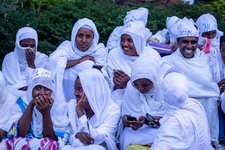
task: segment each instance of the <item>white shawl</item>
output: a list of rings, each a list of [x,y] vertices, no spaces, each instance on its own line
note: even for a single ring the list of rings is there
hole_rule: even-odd
[[[167,107],[164,102],[161,98],[158,91],[161,79],[160,75],[158,73],[159,65],[157,61],[155,62],[149,59],[148,57],[142,55],[133,63],[132,67],[131,80],[127,86],[123,97],[122,108],[122,115],[129,115],[137,117],[144,116],[148,113],[154,116],[160,116],[162,117],[165,113]],[[146,78],[152,81],[153,83],[153,87],[149,92],[145,94],[141,94],[132,84],[134,81],[142,78]]]
[[[168,110],[165,116],[160,121],[161,125],[159,129],[158,134],[155,140],[153,145],[151,146],[151,150],[166,149],[173,149],[194,150],[192,149],[199,150],[205,149],[208,150],[212,150],[212,148],[210,140],[210,136],[207,118],[204,109],[198,101],[194,99],[188,97],[188,80],[182,75],[176,72],[172,72],[167,74],[163,80],[162,85],[162,91],[164,99],[168,104]]]
[[[2,72],[0,72],[0,119],[1,117],[0,122],[0,129],[2,129],[7,132],[8,132],[12,124],[11,125],[9,121],[8,121],[9,119],[11,110],[13,105],[15,104],[16,98],[9,93],[11,91],[7,89],[5,85],[5,82]]]
[[[98,44],[99,39],[99,35],[95,25],[92,20],[85,18],[81,19],[80,19],[74,24],[71,35],[71,41],[65,41],[61,44],[59,46],[50,56],[51,60],[56,61],[54,66],[55,66],[52,70],[56,71],[56,86],[57,84],[56,90],[58,94],[59,97],[64,97],[64,96],[67,101],[73,98],[75,98],[71,94],[74,89],[73,87],[74,85],[74,79],[76,79],[77,73],[88,68],[91,68],[94,64],[102,66],[106,64],[105,63],[107,58],[107,51],[104,45],[105,44],[100,43]],[[76,47],[75,38],[78,31],[82,26],[89,26],[92,30],[94,34],[94,38],[90,47],[85,52],[81,51]],[[89,54],[90,56],[94,57],[95,61],[95,63],[91,61],[87,60],[82,63],[77,65],[70,68],[65,71],[66,65],[68,60],[73,60],[78,59]],[[64,94],[63,93],[64,90]]]
[[[168,62],[167,63],[177,67],[180,71],[184,73],[188,80],[188,85],[190,93],[189,96],[193,98],[216,97],[220,96],[219,95],[219,89],[216,82],[214,82],[212,74],[210,70],[210,69],[207,58],[203,55],[200,55],[199,49],[197,49],[195,54],[193,58],[184,58],[179,49],[178,50],[169,56],[166,56],[161,59],[166,62]]]
[[[90,125],[90,131],[92,136],[96,139],[100,137],[103,137],[103,141],[101,141],[106,143],[109,150],[116,150],[115,135],[120,117],[120,110],[118,106],[112,101],[111,96],[111,92],[108,85],[100,71],[96,69],[91,68],[81,72],[78,75],[81,81],[81,84],[85,94],[87,97],[90,106],[94,112],[94,116],[88,121]],[[82,131],[79,125],[79,120],[77,116],[75,111],[76,105],[76,100],[71,100],[70,103],[69,113],[69,117],[73,132],[78,132]],[[83,128],[82,129],[86,129],[85,132],[89,132],[87,130],[87,126]],[[100,143],[95,143],[98,144],[102,144]]]
[[[29,27],[24,27],[19,30],[18,31],[16,35],[16,41],[15,45],[14,52],[11,52],[4,57],[2,68],[2,71],[4,75],[6,81],[6,85],[16,89],[23,88],[21,87],[27,86],[26,76],[28,67],[25,55],[25,49],[20,46],[20,43],[19,45],[21,35],[28,33],[27,38],[30,38],[35,40],[36,45],[36,49],[37,49],[38,41],[37,34],[35,30]],[[35,61],[35,65],[37,68],[40,67],[44,66],[48,58],[47,55],[41,53],[36,51]]]

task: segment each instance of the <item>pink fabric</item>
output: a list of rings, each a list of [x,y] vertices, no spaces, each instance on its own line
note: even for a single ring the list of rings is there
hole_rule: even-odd
[[[212,40],[207,38],[206,41],[206,42],[203,49],[204,53],[206,54],[210,53],[211,41]]]

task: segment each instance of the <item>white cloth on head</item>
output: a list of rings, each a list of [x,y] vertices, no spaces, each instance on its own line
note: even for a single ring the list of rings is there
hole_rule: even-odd
[[[113,79],[113,73],[115,69],[117,70],[121,70],[130,76],[131,72],[131,66],[133,63],[138,57],[139,56],[131,56],[125,55],[122,48],[120,47],[118,47],[109,52],[109,56],[108,54],[107,65],[102,70],[104,74],[104,75],[109,83],[111,89],[113,90],[114,86]],[[144,27],[142,23],[140,22],[136,22],[140,24],[138,25],[134,22],[130,22],[132,23],[129,23],[124,31],[122,31],[122,34],[126,34],[130,35],[132,39],[138,55],[140,56],[144,51],[146,51],[149,58],[149,59],[153,60],[157,60],[156,61],[160,59],[160,56],[158,52],[157,52],[149,46],[145,46],[143,42],[144,42],[143,34],[142,36],[141,34],[144,29]],[[114,91],[112,95],[114,100],[115,100],[118,105],[121,105],[121,100],[124,90],[125,89],[118,89]]]
[[[207,119],[204,109],[199,102],[194,99],[188,97],[188,81],[185,76],[177,72],[169,72],[164,78],[162,82],[161,88],[164,99],[168,104],[168,110],[165,116],[160,121],[161,125],[153,145],[151,146],[151,150],[166,149],[176,149],[191,150],[193,149],[200,150],[204,149],[209,150],[213,150],[210,140],[210,136]]]
[[[4,130],[4,131],[8,132],[10,128],[12,125],[9,121],[10,114],[12,109],[12,107],[15,103],[16,99],[16,97],[15,97],[11,94],[9,89],[6,88],[4,77],[1,71],[0,72],[0,119],[1,117],[0,122],[0,129]]]
[[[114,48],[120,47],[120,41],[121,33],[124,29],[124,26],[127,26],[125,25],[131,22],[138,21],[144,22],[143,23],[145,27],[147,25],[148,17],[148,13],[149,13],[147,8],[140,7],[140,8],[132,10],[127,12],[127,14],[124,18],[124,24],[123,26],[119,26],[114,29],[110,35],[107,42],[107,45],[106,45],[109,50],[112,50]],[[152,32],[147,28],[145,28],[145,35],[144,33],[145,45],[148,40],[150,36],[151,38]]]
[[[67,101],[73,98],[74,98],[73,92],[71,91],[74,91],[74,80],[79,72],[88,68],[92,68],[94,64],[95,65],[104,66],[106,61],[108,52],[105,47],[103,43],[98,43],[99,41],[99,35],[95,25],[92,20],[86,18],[80,19],[74,24],[71,34],[71,41],[67,41],[67,40],[60,44],[58,48],[50,55],[51,60],[56,61],[56,67],[53,68],[53,70],[56,70],[56,83],[57,85],[56,90],[60,98],[65,96],[65,100]],[[94,38],[91,45],[86,51],[82,51],[78,49],[75,42],[75,38],[79,29],[83,27],[87,27],[87,26],[91,28],[93,32],[94,36]],[[92,56],[95,60],[95,62],[88,60],[85,61],[77,65],[72,67],[65,70],[66,66],[68,60],[74,60],[79,59],[87,55]]]
[[[126,115],[130,115],[135,117],[138,118],[142,116],[146,116],[146,112],[147,113],[153,116],[158,116],[163,117],[167,109],[167,107],[163,100],[162,100],[159,92],[159,88],[161,80],[161,76],[158,73],[159,62],[154,60],[149,59],[149,57],[145,55],[141,55],[133,64],[132,66],[131,79],[126,88],[124,94],[122,104],[122,116]],[[120,145],[121,149],[126,149],[127,146],[133,144],[142,144],[140,145],[152,144],[157,133],[157,129],[152,128],[146,125],[145,125],[134,132],[132,129],[126,128],[122,131],[120,139]],[[149,79],[153,84],[153,85],[152,89],[145,94],[140,93],[131,83],[138,79],[143,79],[141,78]],[[134,135],[137,138],[133,138]]]
[[[169,29],[175,25],[173,24],[175,24],[181,20],[181,19],[176,16],[170,16],[172,17],[167,17],[166,22],[166,28]]]
[[[27,105],[30,103],[33,98],[32,93],[34,87],[38,85],[41,85],[51,90],[54,101],[53,105],[51,109],[51,119],[53,123],[53,127],[54,131],[63,132],[68,132],[69,120],[67,116],[68,110],[66,103],[60,102],[54,99],[55,94],[53,77],[51,73],[43,68],[36,68],[38,69],[34,69],[34,70],[30,76],[31,77],[29,82],[27,91],[27,95],[22,97],[23,102]],[[42,114],[37,110],[36,106],[35,106],[32,113],[32,120],[31,127],[33,132],[33,136],[39,138],[43,137],[42,136],[43,125],[42,118]],[[18,104],[16,104],[12,112],[10,117],[10,121],[15,123],[16,122],[20,119],[23,114],[22,110]]]
[[[6,55],[3,60],[2,71],[4,75],[6,81],[6,85],[16,89],[23,88],[21,87],[27,86],[26,75],[29,74],[29,69],[25,55],[25,50],[26,48],[20,46],[20,38],[28,38],[33,39],[35,40],[36,48],[37,49],[38,42],[37,33],[33,28],[28,27],[24,27],[20,29],[19,29],[16,35],[16,41],[15,45],[14,52],[11,52]],[[38,53],[36,49],[35,60],[35,65],[37,68],[40,67],[44,66],[48,59],[48,56],[39,52]],[[23,37],[19,37],[22,35],[24,35],[24,36]],[[25,33],[30,33],[28,34]]]
[[[90,106],[94,113],[94,114],[89,121],[85,115],[78,119],[75,109],[76,107],[76,100],[74,99],[70,101],[69,117],[72,129],[75,134],[78,132],[88,132],[87,122],[88,122],[91,135],[94,139],[95,144],[100,144],[105,142],[109,150],[116,150],[115,135],[120,117],[120,108],[115,104],[111,98],[111,92],[107,82],[101,72],[96,69],[92,68],[86,70],[79,73],[78,74],[84,92],[86,96]],[[83,144],[77,139],[73,135],[73,139],[71,144],[79,146]]]
[[[176,38],[191,36],[199,37],[199,33],[196,27],[194,26],[193,21],[185,17],[186,18],[181,19],[178,23],[176,31]]]

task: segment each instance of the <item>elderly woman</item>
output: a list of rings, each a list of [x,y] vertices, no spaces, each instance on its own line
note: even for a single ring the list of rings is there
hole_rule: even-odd
[[[149,55],[149,59],[157,61],[160,59],[160,55],[155,50],[148,46],[145,46],[145,42],[144,38],[145,32],[145,28],[144,24],[140,21],[134,21],[136,22],[131,22],[127,24],[121,34],[120,45],[121,46],[116,48],[111,51],[110,52],[108,56],[107,65],[102,70],[113,92],[113,98],[119,106],[122,102],[122,96],[127,84],[130,79],[131,69],[131,67],[133,63],[144,51],[148,51]]]
[[[161,87],[163,98],[168,105],[168,109],[166,113],[162,119],[159,120],[161,125],[159,129],[158,133],[153,144],[150,149],[152,150],[171,149],[176,150],[174,149],[191,150],[211,150],[213,149],[211,145],[210,138],[209,128],[207,118],[204,109],[200,103],[196,99],[189,98],[188,81],[185,76],[177,72],[169,71],[163,79]]]
[[[100,145],[110,150],[115,150],[117,149],[115,141],[115,135],[120,117],[120,108],[115,104],[111,98],[111,92],[107,82],[101,72],[96,69],[92,68],[86,70],[79,73],[77,78],[75,81],[75,89],[74,93],[76,97],[76,99],[71,100],[69,104],[70,108],[69,109],[69,117],[72,128],[73,133],[70,137],[70,142],[71,146],[66,146],[65,149],[73,148],[77,150],[80,149],[94,149],[99,150]]]
[[[57,76],[56,81],[57,87],[56,85],[56,90],[60,97],[65,96],[66,101],[71,100],[69,99],[75,98],[72,91],[74,91],[74,81],[78,73],[83,70],[97,66],[101,67],[105,64],[108,52],[107,51],[102,43],[98,43],[99,41],[99,35],[96,27],[93,21],[84,17],[83,19],[80,19],[74,24],[71,35],[71,41],[66,40],[61,44],[59,46],[50,56],[51,59],[57,62],[56,66]]]
[[[27,86],[27,79],[26,75],[29,75],[29,70],[44,66],[44,63],[49,59],[46,55],[41,53],[37,51],[38,41],[38,37],[37,33],[33,28],[29,27],[24,27],[20,29],[19,29],[16,35],[16,41],[14,51],[6,55],[3,61],[2,70],[2,72],[4,76],[6,81],[6,85],[11,87],[17,90],[25,90],[26,92]]]
[[[10,117],[10,113],[12,109],[12,107],[15,103],[16,99],[12,94],[10,94],[5,85],[5,81],[2,72],[0,72],[0,119],[0,143],[2,140],[2,142],[0,145],[0,149],[4,149],[2,148],[2,144],[4,143],[3,139],[6,137],[7,133],[9,130],[12,124],[11,125],[8,118]]]
[[[158,62],[155,62],[149,59],[148,55],[141,55],[134,63],[132,66],[131,79],[127,86],[123,97],[122,108],[122,116],[123,116],[122,120],[124,128],[120,137],[120,150],[124,150],[130,145],[138,144],[139,145],[151,145],[153,142],[158,130],[159,124],[158,125],[159,119],[163,116],[167,109],[167,107],[160,97],[159,93],[160,77],[158,73],[159,66]],[[146,112],[154,118],[153,122],[149,122],[151,121],[146,118]],[[134,120],[129,120],[130,116],[137,118]]]
[[[56,149],[62,146],[67,142],[68,138],[68,134],[66,133],[69,122],[67,115],[67,108],[65,104],[54,99],[54,95],[53,80],[50,73],[42,68],[33,70],[28,86],[27,95],[16,100],[16,104],[12,111],[10,118],[10,121],[14,123],[8,135],[8,137],[11,139],[7,141],[8,149],[13,149],[18,150],[26,148],[27,149]]]

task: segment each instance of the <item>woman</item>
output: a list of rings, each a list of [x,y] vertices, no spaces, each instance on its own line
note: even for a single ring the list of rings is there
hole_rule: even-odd
[[[115,135],[117,128],[118,122],[120,118],[120,110],[118,106],[112,101],[111,96],[111,92],[108,85],[101,72],[96,69],[92,68],[78,73],[78,77],[75,81],[75,89],[74,93],[76,97],[76,99],[71,100],[69,104],[70,108],[69,109],[69,115],[70,123],[72,127],[72,131],[75,133],[71,135],[70,143],[72,146],[65,147],[66,149],[74,147],[74,149],[90,149],[90,143],[93,150],[94,149],[98,149],[98,147],[95,147],[101,145],[110,150],[115,150],[117,149],[115,141]],[[92,144],[96,144],[94,146]]]
[[[0,149],[4,149],[1,146],[6,142],[2,139],[6,138],[7,133],[9,130],[12,124],[9,123],[11,122],[7,119],[10,117],[10,113],[12,109],[12,107],[15,103],[16,98],[8,92],[10,91],[6,89],[4,77],[1,71],[0,72],[0,119],[1,117],[0,121]]]
[[[27,77],[25,76],[29,75],[30,70],[40,67],[44,66],[45,63],[48,59],[48,57],[44,54],[37,51],[38,41],[38,37],[37,33],[33,28],[29,27],[24,27],[20,29],[19,29],[16,35],[16,40],[15,47],[13,52],[11,52],[4,57],[2,68],[2,72],[4,76],[6,81],[6,85],[11,87],[17,91],[13,93],[19,94],[17,93],[19,92],[28,90],[27,89]]]
[[[54,99],[53,81],[50,72],[49,72],[42,68],[38,68],[40,69],[35,69],[32,73],[30,81],[28,85],[27,96],[21,97],[17,99],[15,107],[13,107],[12,114],[10,117],[10,121],[14,123],[8,135],[9,135],[10,140],[7,141],[8,149],[21,149],[25,148],[30,149],[55,149],[59,148],[65,144],[68,139],[67,128],[69,124],[69,121],[67,117],[67,108],[65,104],[61,102],[59,104],[56,99],[56,102]]]
[[[157,133],[159,125],[159,119],[163,116],[167,109],[167,107],[160,97],[159,92],[160,79],[161,77],[159,73],[159,68],[158,62],[155,62],[149,59],[148,55],[142,55],[136,60],[132,66],[131,79],[127,86],[123,97],[122,108],[122,116],[123,116],[122,120],[124,128],[120,137],[120,150],[124,150],[130,145],[136,144],[141,145],[148,145],[148,146],[152,144]],[[130,121],[129,116],[135,117],[137,119],[134,121]],[[153,116],[153,120],[149,120],[148,116],[146,116],[147,113],[152,116]]]
[[[204,109],[200,103],[196,99],[189,98],[188,91],[189,93],[188,86],[188,82],[185,76],[177,72],[169,71],[163,79],[161,88],[162,92],[163,98],[168,105],[168,109],[166,113],[162,119],[159,120],[161,125],[159,129],[158,133],[153,144],[150,149],[152,150],[171,149],[176,150],[174,149],[191,150],[211,150],[213,149],[211,145],[210,138],[209,128],[207,118]]]
[[[107,64],[104,69],[105,70],[102,70],[113,92],[112,97],[120,107],[122,100],[122,96],[127,84],[130,79],[131,69],[131,67],[134,61],[141,55],[143,51],[148,51],[149,55],[149,59],[154,60],[156,61],[160,59],[160,55],[154,50],[149,46],[145,46],[145,42],[144,38],[145,32],[145,28],[144,24],[140,21],[134,21],[136,22],[131,22],[127,24],[121,34],[120,45],[121,46],[114,49],[109,53],[108,57]]]
[[[80,19],[74,24],[71,35],[71,41],[66,40],[61,44],[59,46],[50,56],[51,59],[57,62],[57,67],[56,69],[57,73],[56,84],[57,82],[56,90],[60,97],[65,96],[66,102],[73,98],[75,98],[73,94],[74,82],[78,73],[83,70],[97,66],[101,67],[105,64],[107,56],[107,51],[102,43],[98,44],[99,40],[99,35],[96,27],[93,21],[84,17],[83,19]]]

